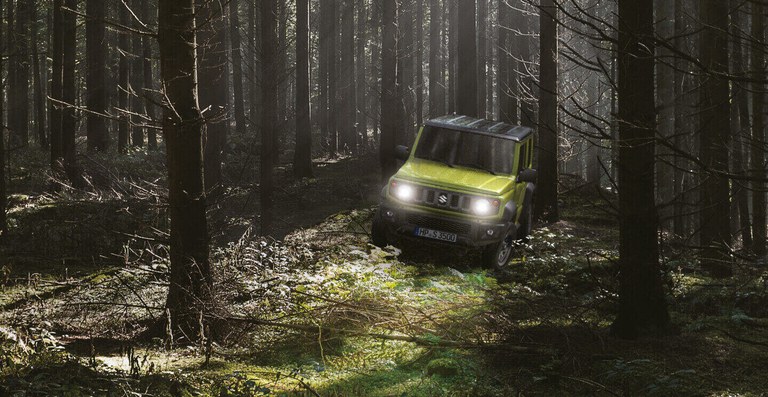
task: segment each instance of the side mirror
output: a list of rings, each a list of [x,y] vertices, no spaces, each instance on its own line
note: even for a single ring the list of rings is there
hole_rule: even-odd
[[[410,155],[410,148],[407,147],[402,145],[398,145],[395,149],[395,153],[394,154],[396,159],[403,161],[407,161]]]
[[[537,171],[534,169],[525,169],[520,172],[517,179],[517,182],[534,183],[536,183],[537,177]]]

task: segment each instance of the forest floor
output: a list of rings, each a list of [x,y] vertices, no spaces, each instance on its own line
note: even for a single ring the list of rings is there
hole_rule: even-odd
[[[235,182],[211,207],[218,308],[213,323],[228,324],[198,346],[173,347],[167,337],[145,338],[142,331],[162,318],[168,267],[162,174],[149,178],[163,158],[137,154],[123,163],[91,168],[92,190],[44,195],[45,183],[33,166],[21,167],[13,182],[30,193],[12,197],[11,230],[0,249],[0,396],[550,396],[554,395],[659,396],[762,396],[768,392],[764,364],[768,358],[768,271],[751,263],[738,261],[734,278],[716,281],[701,273],[690,251],[664,241],[663,266],[671,313],[680,334],[625,342],[608,335],[616,304],[618,237],[609,193],[600,196],[564,185],[563,221],[537,228],[529,244],[518,247],[516,258],[505,272],[481,269],[477,253],[409,245],[380,249],[369,244],[370,222],[380,186],[375,161],[352,158],[321,161],[314,179],[294,180],[287,167],[277,170],[281,186],[277,193],[278,240],[261,238],[251,226],[258,223],[258,186]],[[248,180],[253,171],[246,160],[226,167],[228,180]],[[93,165],[102,165],[107,160],[91,158]]]

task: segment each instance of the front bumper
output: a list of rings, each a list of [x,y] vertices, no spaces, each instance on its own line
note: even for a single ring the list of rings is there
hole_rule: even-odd
[[[474,248],[483,247],[500,242],[506,237],[510,224],[497,220],[493,221],[487,220],[476,220],[436,213],[400,204],[385,199],[381,202],[376,216],[386,232],[389,239],[396,238],[401,238],[455,246],[462,246]],[[425,228],[457,234],[457,242],[448,242],[416,236],[416,228]]]

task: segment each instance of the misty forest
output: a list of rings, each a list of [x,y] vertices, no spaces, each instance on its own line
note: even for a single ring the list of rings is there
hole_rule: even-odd
[[[0,0],[0,396],[501,396],[762,396],[768,389],[768,266],[766,262],[768,83],[767,4],[753,0]]]

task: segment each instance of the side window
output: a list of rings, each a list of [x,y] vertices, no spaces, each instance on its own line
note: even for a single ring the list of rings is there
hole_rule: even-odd
[[[521,144],[518,159],[518,164],[517,171],[518,173],[523,170],[527,168],[529,152],[529,146],[526,142],[526,144]]]
[[[527,149],[527,153],[526,168],[532,168],[533,156],[533,142],[532,140],[528,140],[526,144]]]

